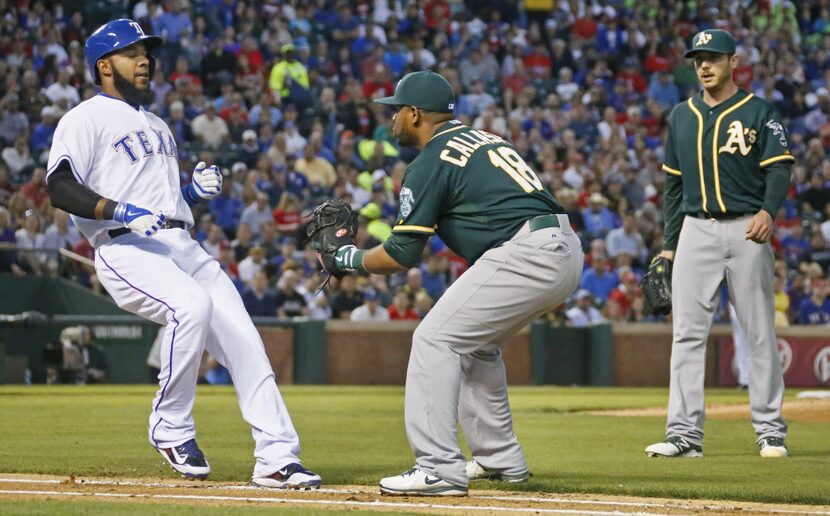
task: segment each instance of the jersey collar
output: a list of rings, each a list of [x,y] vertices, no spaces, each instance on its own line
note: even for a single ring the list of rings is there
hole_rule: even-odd
[[[703,92],[702,90],[692,98],[696,107],[703,112],[723,109],[732,105],[744,99],[749,93],[744,89],[739,87],[736,93],[729,98],[714,106],[710,106],[703,101]]]
[[[438,128],[430,139],[430,142],[436,138],[446,133],[460,129],[465,126],[457,119],[454,119],[447,122]]]
[[[100,92],[96,95],[100,96],[115,100],[126,104],[137,111],[140,110],[141,106],[139,105],[135,105],[126,101],[126,100],[115,97],[107,94],[103,92]]]

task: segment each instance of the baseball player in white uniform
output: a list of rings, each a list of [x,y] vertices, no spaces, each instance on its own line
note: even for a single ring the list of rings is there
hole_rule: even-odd
[[[106,23],[88,38],[85,49],[88,68],[102,92],[69,111],[59,122],[49,157],[47,178],[52,204],[72,214],[73,220],[95,248],[95,268],[101,282],[121,308],[166,326],[162,347],[159,386],[149,420],[149,441],[178,473],[187,478],[205,479],[211,468],[197,444],[192,411],[200,362],[205,349],[231,372],[243,418],[252,426],[256,459],[252,482],[261,487],[306,489],[319,487],[322,478],[301,466],[299,439],[277,386],[260,337],[230,279],[187,231],[194,223],[190,206],[218,195],[223,181],[217,167],[198,163],[189,186],[180,187],[176,143],[165,121],[141,107],[153,99],[149,86],[155,62],[150,52],[161,44],[160,37],[144,34],[140,26],[127,18]]]

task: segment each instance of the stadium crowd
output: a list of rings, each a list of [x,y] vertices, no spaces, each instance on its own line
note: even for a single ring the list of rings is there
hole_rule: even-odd
[[[648,260],[662,244],[661,197],[664,174],[660,169],[667,116],[673,105],[699,90],[694,70],[682,55],[695,31],[714,26],[732,31],[739,44],[738,85],[773,102],[784,118],[795,163],[787,202],[775,219],[775,303],[779,325],[830,323],[830,202],[830,0],[791,1],[546,0],[410,0],[302,1],[180,0],[150,1],[98,0],[79,10],[58,1],[0,0],[0,82],[0,270],[16,274],[61,274],[103,293],[91,267],[58,258],[58,247],[92,259],[93,250],[64,213],[49,206],[44,169],[57,120],[72,107],[97,93],[84,64],[84,40],[100,23],[129,16],[166,41],[156,54],[151,110],[166,119],[175,135],[183,183],[199,160],[220,165],[224,175],[223,195],[196,209],[194,234],[236,283],[251,314],[376,320],[421,318],[467,265],[434,236],[419,267],[393,277],[344,278],[327,291],[314,293],[321,280],[314,257],[298,239],[303,215],[327,197],[347,199],[361,214],[358,242],[365,247],[385,240],[395,222],[398,190],[413,149],[399,148],[391,132],[391,110],[370,100],[392,94],[397,80],[410,71],[429,68],[445,76],[457,92],[457,117],[464,123],[509,138],[567,210],[587,249],[583,283],[571,303],[549,317],[573,324],[645,320],[638,281]]]

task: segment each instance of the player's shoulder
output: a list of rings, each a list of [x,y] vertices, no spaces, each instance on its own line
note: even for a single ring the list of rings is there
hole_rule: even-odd
[[[101,107],[97,95],[83,101],[65,113],[58,122],[58,126],[73,126],[86,125],[90,124],[95,117],[101,113]]]
[[[746,106],[755,110],[763,114],[772,113],[776,111],[775,106],[771,102],[766,99],[759,96],[751,93],[746,92],[746,97],[750,97],[746,101]]]
[[[696,95],[683,100],[679,102],[673,106],[669,113],[669,121],[673,120],[680,116],[687,115],[692,115],[692,107],[690,106],[694,101],[693,99],[699,94]]]

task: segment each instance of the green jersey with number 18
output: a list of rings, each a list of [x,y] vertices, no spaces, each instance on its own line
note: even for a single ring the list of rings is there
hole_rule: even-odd
[[[545,188],[536,174],[510,143],[495,134],[472,129],[454,119],[441,127],[407,168],[400,193],[400,209],[393,233],[438,234],[447,246],[472,264],[486,251],[509,240],[527,220],[539,215],[565,213],[564,209]]]

